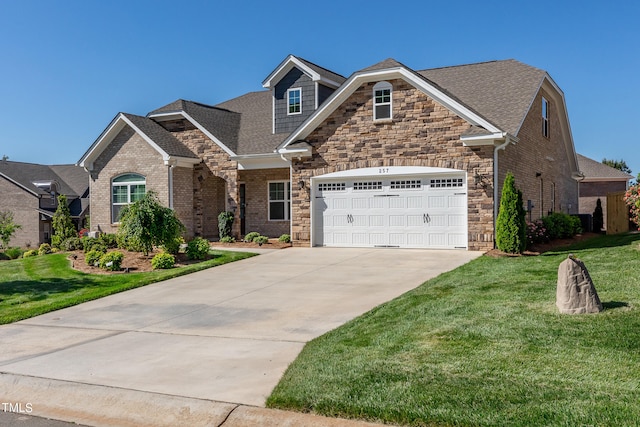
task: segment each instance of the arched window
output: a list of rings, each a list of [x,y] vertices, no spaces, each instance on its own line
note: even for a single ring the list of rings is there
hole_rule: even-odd
[[[374,111],[374,120],[388,120],[392,119],[392,85],[387,81],[377,82],[373,89]]]
[[[112,223],[117,223],[120,219],[120,213],[123,207],[141,199],[146,194],[146,180],[144,176],[133,173],[129,173],[118,176],[112,180]]]

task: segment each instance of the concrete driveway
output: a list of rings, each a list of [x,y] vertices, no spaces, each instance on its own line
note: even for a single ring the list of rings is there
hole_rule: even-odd
[[[71,397],[77,385],[91,386],[93,391],[106,387],[134,393],[151,392],[158,395],[261,406],[287,367],[296,357],[307,342],[382,303],[400,295],[442,272],[450,270],[479,256],[479,252],[387,249],[291,248],[270,253],[118,294],[13,324],[0,327],[0,380],[0,390],[6,390],[10,382],[16,397],[22,389],[23,398],[48,399],[45,388],[57,393],[61,386]],[[12,396],[0,393],[0,398],[6,399]]]

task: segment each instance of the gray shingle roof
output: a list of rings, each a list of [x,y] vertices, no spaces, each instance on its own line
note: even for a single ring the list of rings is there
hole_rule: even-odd
[[[126,113],[120,113],[128,119],[141,131],[146,135],[164,151],[171,156],[174,156],[188,158],[199,158],[192,152],[173,135],[157,123],[149,118]]]
[[[89,174],[81,167],[73,165],[53,165],[53,166],[29,163],[6,161],[0,161],[0,173],[27,189],[39,195],[45,195],[49,193],[33,184],[33,182],[40,181],[56,181],[60,186],[58,193],[70,197],[81,197],[88,192],[89,182]]]
[[[271,91],[267,91],[251,92],[244,95],[216,105],[216,107],[230,110],[241,114],[236,153],[240,155],[249,154],[272,153],[277,146],[290,134],[284,133],[273,134],[272,113],[272,104]]]
[[[209,132],[217,138],[233,152],[237,152],[238,146],[238,136],[240,128],[241,114],[229,110],[187,100],[177,100],[148,114],[149,117],[155,114],[185,112]]]
[[[546,72],[514,60],[504,60],[449,67],[423,70],[418,73],[455,96],[460,101],[503,130],[516,136],[534,98],[538,91],[545,76]]]
[[[333,81],[340,84],[344,83],[347,79],[345,77],[332,71],[299,57],[295,57],[299,60],[312,69],[325,79]]]
[[[602,178],[603,180],[612,179],[622,180],[620,179],[630,180],[634,178],[632,175],[626,173],[602,163],[594,160],[582,155],[577,154],[578,163],[580,171],[585,175],[585,179],[593,179]]]
[[[365,72],[374,71],[393,68],[402,67],[409,69],[409,68],[405,66],[401,63],[392,58],[387,58],[387,59],[365,68],[358,71],[359,72]]]

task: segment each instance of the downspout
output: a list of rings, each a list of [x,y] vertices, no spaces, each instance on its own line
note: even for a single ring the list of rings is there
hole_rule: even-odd
[[[505,150],[507,145],[511,142],[508,134],[505,134],[505,142],[499,145],[494,148],[494,162],[493,166],[494,170],[494,193],[493,197],[494,207],[493,221],[494,225],[493,229],[494,239],[494,247],[495,245],[496,229],[499,204],[498,203],[498,180],[499,176],[498,159],[498,151]]]
[[[291,159],[287,159],[284,154],[280,154],[280,156],[283,160],[289,164],[290,174],[289,180],[290,182],[289,187],[291,192],[293,185],[292,179],[293,175],[292,165],[292,161]],[[290,206],[289,218],[290,226],[289,235],[291,239],[293,239],[293,235],[292,231],[293,227],[293,221],[291,213],[292,213],[292,207],[293,203],[292,203],[291,199],[289,200]]]

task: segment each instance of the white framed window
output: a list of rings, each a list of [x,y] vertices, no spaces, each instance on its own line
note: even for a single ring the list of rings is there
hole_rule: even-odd
[[[382,182],[380,181],[367,181],[365,182],[354,182],[353,185],[353,189],[357,191],[378,190],[382,190]]]
[[[269,190],[268,217],[270,221],[290,220],[290,210],[291,206],[290,199],[290,181],[275,181],[268,183]]]
[[[543,136],[548,138],[549,136],[549,104],[547,100],[543,97],[542,98],[542,132]]]
[[[128,173],[116,177],[112,181],[112,223],[118,223],[120,219],[120,213],[123,207],[140,200],[146,194],[146,178],[140,174]]]
[[[430,188],[459,188],[464,187],[464,183],[462,178],[452,178],[448,179],[430,179]]]
[[[374,120],[388,120],[392,119],[392,85],[387,81],[377,82],[373,89],[374,118]]]
[[[301,88],[292,88],[287,90],[287,115],[302,114],[301,103]]]
[[[346,187],[346,183],[344,182],[340,182],[342,183],[319,183],[318,188],[319,192],[336,191],[345,191]]]
[[[421,189],[421,181],[419,180],[399,180],[397,181],[391,181],[390,186],[391,189]]]

